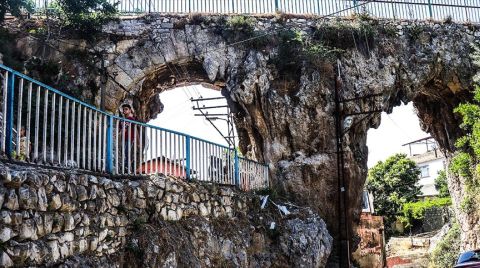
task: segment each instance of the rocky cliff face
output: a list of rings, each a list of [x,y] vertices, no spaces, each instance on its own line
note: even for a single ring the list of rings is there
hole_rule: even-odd
[[[472,84],[471,75],[476,71],[470,60],[471,44],[479,41],[480,31],[476,26],[433,22],[409,22],[365,20],[329,21],[312,19],[256,18],[254,25],[235,25],[223,17],[169,17],[149,16],[142,18],[122,21],[104,26],[102,37],[91,43],[75,40],[49,42],[56,49],[47,49],[50,59],[63,59],[66,52],[72,52],[72,44],[89,55],[90,65],[75,60],[72,64],[62,63],[64,73],[74,76],[74,84],[86,87],[89,83],[106,89],[104,101],[107,109],[114,112],[120,103],[127,100],[132,102],[143,120],[153,118],[162,108],[158,93],[181,85],[204,83],[223,92],[227,98],[234,114],[243,152],[269,164],[275,188],[298,201],[312,205],[326,221],[333,234],[338,235],[340,185],[337,174],[335,91],[341,100],[361,98],[355,101],[342,102],[340,106],[343,143],[347,217],[351,225],[358,217],[361,191],[367,174],[366,130],[380,125],[380,113],[360,114],[364,112],[379,110],[389,112],[401,102],[413,101],[424,130],[432,134],[447,154],[452,151],[454,141],[461,133],[458,127],[458,119],[452,110],[459,102],[468,98]],[[458,209],[463,187],[460,181],[451,181],[457,214],[466,219],[463,231],[478,245],[478,239],[467,233],[477,225],[478,219],[471,219]],[[43,46],[38,40],[27,36],[18,38],[18,47],[29,56],[37,55]],[[307,57],[297,57],[298,46],[307,46],[314,41],[323,46],[309,46]],[[267,31],[274,35],[245,42],[235,43]],[[292,45],[284,32],[290,33],[302,40]],[[89,93],[98,105],[101,93],[93,91]],[[105,74],[103,82],[95,72]]]

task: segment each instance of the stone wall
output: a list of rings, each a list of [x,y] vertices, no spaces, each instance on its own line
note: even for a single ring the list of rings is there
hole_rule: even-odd
[[[422,231],[424,232],[428,232],[440,230],[444,225],[450,222],[454,214],[453,211],[454,210],[450,207],[447,206],[443,207],[432,207],[428,209],[425,211],[425,215],[422,221]]]
[[[150,222],[169,220],[175,221],[196,215],[206,217],[232,217],[234,213],[246,213],[246,199],[230,187],[195,184],[189,184],[181,180],[160,175],[135,180],[123,179],[112,180],[108,178],[72,172],[62,172],[51,170],[13,170],[0,163],[1,176],[0,191],[0,223],[1,259],[0,266],[53,264],[70,256],[89,253],[99,256],[116,252],[124,247],[129,226]]]
[[[111,178],[85,174],[77,170],[56,170],[6,164],[0,161],[0,267],[54,265],[100,267],[198,267],[219,266],[239,267],[292,266],[299,264],[306,267],[324,267],[332,248],[332,240],[322,219],[308,208],[286,205],[291,213],[285,218],[271,201],[265,209],[260,209],[260,199],[255,195],[241,192],[232,187],[200,183],[188,183],[180,179],[161,175],[132,178]]]

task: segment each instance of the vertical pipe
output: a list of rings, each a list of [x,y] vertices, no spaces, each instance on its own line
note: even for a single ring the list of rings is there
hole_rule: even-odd
[[[98,121],[97,123],[98,114],[96,110],[92,111],[93,121],[93,133],[92,154],[92,168],[95,172],[97,169],[97,158],[98,154],[97,147],[97,136],[99,136],[97,132],[97,127]]]
[[[28,92],[28,102],[27,117],[26,136],[26,142],[27,146],[26,151],[26,155],[29,160],[31,160],[30,157],[31,152],[30,145],[31,141],[30,143],[31,137],[30,138],[31,130],[31,111],[32,93],[32,89],[33,85],[30,81]]]
[[[5,102],[7,106],[6,111],[6,130],[5,134],[6,140],[6,154],[8,158],[12,158],[12,154],[13,146],[12,148],[13,136],[13,132],[14,110],[14,82],[15,76],[12,72],[8,77],[7,98],[3,101]]]
[[[110,116],[105,114],[104,116],[103,114],[103,141],[104,143],[102,147],[103,149],[102,165],[103,167],[102,172],[106,172],[107,166],[107,134],[109,122],[109,118]],[[113,140],[110,145],[110,148],[114,147],[113,146]]]
[[[7,110],[7,105],[8,85],[9,81],[8,76],[9,78],[9,72],[5,70],[4,80],[3,78],[2,85],[3,83],[2,92],[3,105],[2,110],[2,125],[1,123],[2,128],[1,133],[5,135],[0,137],[1,149],[1,151],[6,153],[6,136],[5,138],[6,130],[6,124],[7,116],[6,118]]]
[[[112,164],[113,166],[113,161],[112,157],[113,153],[112,148],[113,150],[113,116],[108,114],[107,118],[106,145],[106,172],[110,174],[113,174],[113,169]]]
[[[54,163],[54,158],[55,138],[55,114],[56,98],[56,94],[54,93],[52,93],[52,109],[50,126],[51,128],[50,135],[50,159],[52,166]]]
[[[45,164],[47,157],[47,152],[46,147],[47,141],[46,143],[47,137],[47,125],[48,105],[48,90],[45,90],[44,103],[43,123],[43,129],[42,146],[43,160],[44,164]]]
[[[22,123],[22,109],[23,95],[24,79],[20,77],[20,81],[18,91],[19,89],[18,96],[17,116],[17,126],[16,145],[16,152],[17,158],[19,158],[21,153],[20,148],[21,133]]]
[[[235,181],[235,185],[238,187],[240,187],[239,174],[239,161],[238,152],[236,148],[235,147],[234,156],[234,170],[235,176],[234,174]]]
[[[140,141],[139,144],[140,144],[139,148],[140,152],[139,156],[140,170],[140,174],[143,174],[144,172],[143,155],[143,147],[144,149],[143,142],[144,144],[143,137],[143,126],[139,126],[140,130],[139,131],[139,137]]]
[[[80,149],[80,143],[81,139],[86,135],[81,135],[81,126],[82,120],[81,122],[82,116],[82,107],[79,103],[78,107],[77,120],[77,128],[76,151],[76,158],[77,166],[80,167],[81,161],[80,154],[85,151],[84,148],[82,148],[83,150]],[[85,142],[81,143],[85,145]]]
[[[168,169],[169,174],[172,174],[172,151],[173,143],[172,145],[173,140],[172,138],[172,134],[173,133],[169,132],[169,136],[168,140],[169,144],[168,149],[169,147],[169,171]]]
[[[149,171],[150,174],[153,174],[153,164],[154,160],[153,155],[153,144],[154,140],[153,136],[153,132],[152,128],[149,128],[150,136],[150,144],[151,146],[149,148],[150,157],[150,161],[149,166],[150,166]],[[156,140],[155,142],[157,142]]]
[[[75,130],[76,126],[75,122],[76,116],[76,102],[74,101],[72,101],[72,105],[71,126],[70,145],[70,160],[72,163],[73,165],[75,150],[74,144],[75,140]]]
[[[182,135],[180,136],[179,137],[179,156],[178,165],[178,169],[182,178],[186,178],[185,175],[185,171],[184,167],[185,163],[181,161],[184,159],[185,159],[185,142],[184,137],[186,137]]]
[[[177,137],[179,136],[176,134],[174,134],[174,141],[173,139],[174,145],[174,153],[173,157],[174,161],[173,170],[174,168],[173,172],[175,175],[179,175],[177,174],[178,172],[178,160],[179,154],[178,141]]]
[[[60,96],[59,102],[58,115],[57,138],[57,148],[58,160],[58,164],[61,165],[61,154],[62,134],[62,120],[63,102],[63,96]]]
[[[185,148],[186,154],[186,178],[187,180],[191,180],[190,173],[191,158],[190,151],[190,136],[187,135],[185,138],[186,138],[186,150]]]
[[[40,86],[37,86],[36,97],[35,117],[34,142],[34,157],[33,157],[35,161],[38,161],[38,149],[39,135],[38,130],[39,132],[39,123],[40,105],[41,95],[40,90]]]
[[[135,176],[137,172],[136,168],[137,170],[137,125],[132,123],[131,122],[131,126],[133,126],[133,141],[131,146],[133,146],[133,173]]]
[[[92,163],[91,164],[92,152],[93,145],[92,142],[92,123],[93,119],[92,115],[92,111],[90,108],[88,111],[88,134],[87,132],[88,139],[87,146],[88,150],[87,155],[87,169],[91,169]]]
[[[433,19],[433,14],[432,9],[431,0],[428,0],[428,4],[429,12],[430,19]]]
[[[122,126],[122,132],[121,137],[122,135],[121,150],[121,156],[122,154],[121,161],[121,172],[119,173],[124,174],[125,172],[125,161],[126,157],[125,146],[126,148],[125,142],[125,138],[127,131],[126,126],[127,126],[125,121],[122,120],[121,122]]]
[[[82,157],[82,168],[86,168],[86,156],[88,148],[87,139],[87,113],[86,108],[87,107],[83,106],[83,133],[82,138],[83,136]],[[77,144],[77,148],[80,148],[80,144],[78,142]],[[80,106],[79,105],[80,111],[82,106]],[[79,122],[80,124],[80,119]]]
[[[66,167],[66,165],[68,160],[67,156],[69,136],[69,118],[70,100],[66,98],[65,120],[65,129],[64,148],[64,163]],[[73,131],[72,132],[73,134]]]
[[[161,148],[162,144],[162,138],[161,140],[162,134],[162,130],[158,131],[160,130],[155,129],[155,141],[156,139],[155,148],[155,171],[157,174],[161,172],[161,170],[160,166],[162,166],[162,152]],[[163,164],[164,174],[167,174],[166,167],[166,161],[164,165]],[[159,131],[160,133],[160,138],[158,138],[159,136]]]
[[[103,170],[104,157],[103,153],[103,149],[105,142],[104,138],[103,140],[104,134],[104,125],[103,114],[99,112],[98,117],[98,148],[97,153],[98,151],[97,162],[97,167],[98,171],[102,172]]]
[[[132,168],[131,161],[132,160],[131,153],[132,142],[131,131],[132,123],[130,122],[129,121],[127,127],[128,139],[126,139],[127,145],[127,174],[130,175],[131,169]]]
[[[114,136],[115,142],[115,174],[118,175],[119,173],[119,146],[118,148],[119,140],[119,134],[120,136],[119,129],[119,120],[115,120],[114,122],[115,126],[115,138]],[[113,116],[112,118],[112,124],[113,122]],[[113,139],[113,134],[112,137]]]

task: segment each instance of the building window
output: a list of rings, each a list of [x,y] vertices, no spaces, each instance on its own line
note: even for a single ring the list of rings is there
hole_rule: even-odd
[[[421,178],[429,177],[429,166],[421,166],[420,169],[421,173],[420,177],[421,175]]]

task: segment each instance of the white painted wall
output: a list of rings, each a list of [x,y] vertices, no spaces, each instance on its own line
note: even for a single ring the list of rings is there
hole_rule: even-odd
[[[421,187],[422,195],[424,196],[428,196],[437,195],[438,193],[439,192],[435,189],[434,182],[435,180],[438,176],[438,172],[445,169],[444,164],[444,158],[441,158],[437,159],[418,164],[417,165],[419,168],[423,166],[428,166],[429,170],[429,176],[427,177],[420,178],[419,182],[418,183]]]

